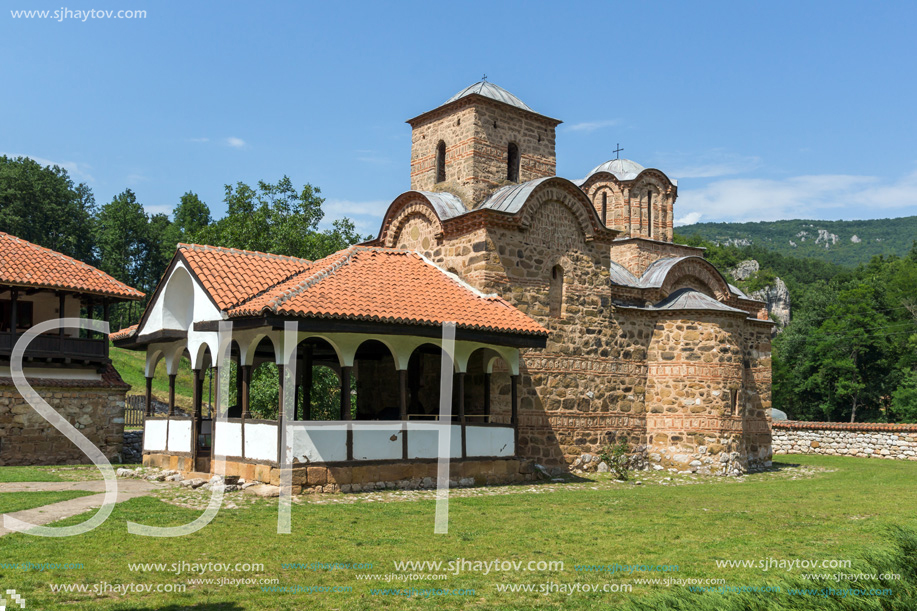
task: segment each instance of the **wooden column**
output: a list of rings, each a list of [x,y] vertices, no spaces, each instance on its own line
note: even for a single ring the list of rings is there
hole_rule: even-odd
[[[236,404],[239,408],[240,412],[244,411],[243,404],[243,373],[241,363],[241,357],[236,358]]]
[[[251,418],[250,407],[250,390],[251,372],[252,366],[248,365],[242,365],[240,368],[239,374],[242,380],[241,398],[242,404],[242,418]]]
[[[93,320],[93,313],[94,303],[92,299],[90,298],[87,303],[87,317],[89,320]],[[86,336],[89,340],[93,338],[93,332],[91,329],[87,329]]]
[[[145,377],[146,383],[145,391],[146,409],[146,416],[153,416],[152,399],[152,389],[153,377]]]
[[[201,428],[202,412],[202,393],[203,379],[201,375],[201,369],[193,369],[193,409],[191,449],[192,455],[192,469],[197,472],[197,462],[199,445],[198,440]]]
[[[312,420],[311,407],[311,399],[313,379],[313,346],[310,344],[306,344],[305,349],[303,372],[303,420]]]
[[[340,419],[344,421],[348,421],[352,420],[351,407],[351,367],[341,367],[341,376]],[[346,435],[346,439],[347,461],[353,461],[353,429],[349,428]]]
[[[216,455],[215,451],[216,445],[215,441],[216,437],[217,422],[217,418],[219,414],[220,396],[219,371],[220,367],[211,367],[211,376],[210,380],[212,389],[214,378],[217,382],[215,392],[212,393],[211,418],[212,416],[211,451],[211,473],[214,473]],[[243,439],[243,456],[244,454],[244,437]],[[243,436],[244,434],[244,426],[243,428]]]
[[[514,456],[517,452],[518,442],[518,383],[519,375],[511,375],[511,420],[514,430]]]
[[[491,374],[485,372],[484,377],[484,413],[487,418],[485,418],[485,422],[490,422],[491,402]]]
[[[278,367],[279,389],[278,398],[277,431],[277,463],[279,467],[282,463],[283,453],[282,443],[283,439],[284,413],[284,396],[285,388],[288,383],[286,379],[286,369],[285,365],[281,364],[276,367]]]
[[[456,383],[458,394],[458,413],[461,430],[461,454],[462,458],[466,458],[467,454],[466,449],[466,421],[464,397],[464,392],[465,372],[459,372],[455,374],[456,378]]]
[[[406,423],[408,419],[407,410],[407,370],[398,370],[399,386],[400,419]],[[408,460],[408,433],[407,426],[405,423],[402,430],[402,456],[403,460]]]
[[[66,294],[62,292],[58,293],[59,303],[59,318],[65,318],[65,304]],[[61,338],[63,338],[65,334],[65,327],[61,326],[58,333]]]
[[[169,416],[173,416],[175,407],[175,392],[176,374],[168,374],[169,384]]]
[[[11,293],[11,303],[10,326],[10,332],[15,335],[17,333],[18,319],[18,290],[12,288]]]

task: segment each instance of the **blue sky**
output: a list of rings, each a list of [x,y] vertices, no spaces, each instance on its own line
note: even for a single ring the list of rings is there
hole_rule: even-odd
[[[195,3],[8,0],[0,17],[0,118],[0,153],[27,156],[65,166],[76,180],[88,182],[101,205],[129,186],[149,211],[169,212],[186,190],[200,194],[218,218],[224,213],[223,185],[238,182],[275,181],[287,173],[299,187],[306,181],[322,189],[329,219],[350,215],[364,233],[375,233],[387,205],[409,186],[410,129],[403,121],[438,105],[485,74],[539,112],[565,121],[557,130],[558,175],[577,179],[608,158],[619,141],[626,157],[680,180],[675,218],[682,222],[772,220],[782,218],[857,219],[917,215],[917,124],[914,112],[917,39],[912,30],[917,10],[915,3],[809,2],[507,2]],[[144,19],[14,19],[12,9],[146,9]]]

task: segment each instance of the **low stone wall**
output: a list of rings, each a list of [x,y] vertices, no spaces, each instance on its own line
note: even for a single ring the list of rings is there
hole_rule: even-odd
[[[356,492],[378,489],[419,489],[436,487],[438,461],[386,462],[347,465],[293,465],[292,486],[294,494]],[[467,459],[450,461],[450,482],[452,487],[491,485],[533,481],[539,477],[533,461],[516,459]],[[275,485],[280,485],[280,469],[271,465],[226,461],[226,476],[238,476],[249,482],[259,482]],[[148,453],[143,455],[143,466],[179,471],[188,477],[191,473],[191,458],[157,453]]]
[[[110,367],[98,382],[86,382],[78,380],[43,380],[33,382],[33,387],[45,401],[102,451],[109,460],[120,462],[124,435],[124,399],[128,387]],[[90,463],[91,459],[34,410],[16,389],[11,380],[0,377],[0,466],[83,464]]]
[[[772,424],[773,454],[815,454],[868,457],[903,460],[917,460],[917,424],[832,423],[828,422],[777,421]]]
[[[131,431],[125,431],[123,437],[122,462],[126,464],[141,463],[143,453],[142,449],[143,437],[143,430],[135,430]]]

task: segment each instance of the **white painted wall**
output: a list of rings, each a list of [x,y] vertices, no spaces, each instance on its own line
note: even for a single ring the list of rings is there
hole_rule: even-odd
[[[401,424],[386,425],[382,430],[365,429],[355,426],[353,436],[353,459],[358,460],[385,460],[402,459],[403,455],[402,448],[402,435]]]
[[[246,423],[244,439],[245,445],[245,458],[256,460],[277,460],[278,434],[276,425],[259,423],[255,424]]]
[[[204,289],[191,275],[183,263],[178,262],[165,282],[165,287],[150,306],[149,315],[146,322],[137,335],[145,335],[165,329],[188,330],[193,322],[222,320],[221,312],[215,307]]]
[[[408,458],[422,458],[427,459],[438,458],[439,454],[439,431],[435,430],[408,430]],[[461,429],[460,425],[451,425],[451,437],[450,458],[461,458]]]
[[[315,427],[304,422],[289,424],[288,433],[288,441],[292,446],[293,459],[303,463],[339,462],[347,460],[346,443],[346,426],[342,424],[340,428],[327,426]]]
[[[217,420],[214,436],[214,454],[221,456],[233,456],[238,457],[242,455],[242,428],[240,423],[218,422]]]
[[[510,457],[514,455],[514,430],[510,427],[484,427],[466,426],[466,456],[471,457]]]
[[[191,442],[192,432],[192,422],[189,420],[171,420],[169,424],[167,450],[171,452],[191,452],[192,448]]]
[[[147,419],[144,426],[144,440],[143,449],[149,451],[162,451],[166,450],[167,420]]]

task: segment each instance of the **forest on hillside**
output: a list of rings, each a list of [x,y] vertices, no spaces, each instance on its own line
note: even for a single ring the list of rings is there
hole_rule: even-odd
[[[708,242],[719,245],[750,246],[761,247],[774,252],[798,258],[813,258],[850,267],[869,262],[874,256],[903,256],[909,251],[917,233],[917,216],[900,218],[846,221],[786,220],[767,222],[727,223],[701,223],[679,227],[677,232],[686,237],[696,236]]]
[[[726,273],[727,279],[747,291],[754,291],[773,283],[778,277],[786,283],[792,302],[792,317],[788,325],[773,341],[773,407],[786,412],[791,419],[823,421],[917,422],[917,244],[913,240],[904,255],[875,256],[868,262],[853,268],[818,260],[788,256],[760,246],[717,245],[695,236],[688,238],[678,234],[676,241],[706,248],[705,257]],[[729,277],[729,272],[741,262],[752,259],[758,261],[761,271],[744,281]]]

